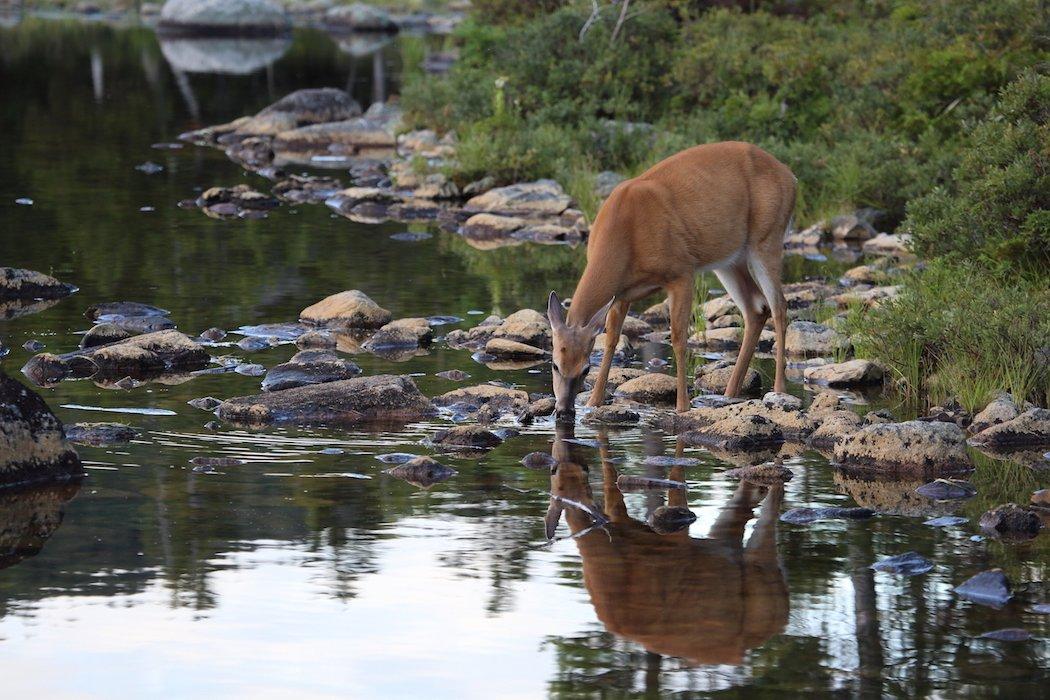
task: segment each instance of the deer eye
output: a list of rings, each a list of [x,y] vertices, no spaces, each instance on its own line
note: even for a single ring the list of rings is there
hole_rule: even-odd
[[[552,363],[552,367],[556,373],[561,374],[560,368],[558,367],[557,363],[553,362]]]
[[[590,365],[586,365],[588,366],[585,366],[580,375],[580,380],[585,379],[588,375],[591,368]]]

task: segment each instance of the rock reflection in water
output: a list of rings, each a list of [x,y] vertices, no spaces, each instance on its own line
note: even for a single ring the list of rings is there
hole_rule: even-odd
[[[39,553],[46,542],[62,523],[65,505],[76,495],[80,488],[80,481],[30,489],[22,489],[0,493],[0,569],[5,569]]]
[[[166,38],[160,39],[160,49],[175,72],[239,75],[248,75],[264,68],[281,58],[291,46],[291,37],[261,38]]]
[[[596,519],[587,509],[595,508],[589,480],[589,469],[567,431],[559,431],[553,452],[556,463],[551,472],[551,505],[547,517],[548,533],[554,529],[563,515],[576,540],[582,560],[584,582],[599,619],[611,632],[641,644],[648,652],[681,658],[692,664],[741,664],[746,653],[785,629],[788,618],[788,590],[776,549],[777,520],[783,493],[781,486],[770,488],[742,482],[722,509],[707,538],[692,538],[687,530],[661,535],[645,523],[630,517],[616,481],[618,473],[609,457],[605,437],[601,437],[603,510],[609,521],[604,527],[591,529]],[[666,505],[683,508],[688,506],[685,490],[670,490]],[[750,538],[744,543],[745,528],[760,504],[761,510]],[[684,467],[672,467],[669,478],[683,480]]]

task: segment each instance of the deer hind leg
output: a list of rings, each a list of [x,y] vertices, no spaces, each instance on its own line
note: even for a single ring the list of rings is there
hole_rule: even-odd
[[[592,389],[587,405],[593,407],[604,404],[608,375],[611,368],[612,359],[621,334],[623,323],[630,306],[630,302],[623,300],[617,300],[610,308],[606,318],[604,351],[599,371]]]
[[[734,368],[725,392],[725,396],[734,397],[738,395],[760,337],[761,332],[769,315],[767,304],[759,286],[752,277],[746,264],[738,263],[730,268],[714,272],[732,298],[744,317],[744,334]]]
[[[761,250],[751,254],[748,259],[748,266],[754,279],[757,283],[772,312],[775,332],[775,370],[774,391],[783,394],[786,390],[785,368],[786,370],[785,341],[787,322],[787,304],[783,293],[781,280],[783,251],[781,238],[778,238]]]
[[[676,411],[685,412],[689,407],[689,397],[686,376],[686,344],[691,320],[694,289],[694,277],[688,276],[674,281],[666,287],[669,302],[671,337],[676,363],[677,394],[676,399]]]

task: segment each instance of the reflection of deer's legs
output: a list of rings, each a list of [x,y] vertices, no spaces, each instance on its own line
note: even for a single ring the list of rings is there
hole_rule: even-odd
[[[763,502],[752,533],[747,542],[746,549],[750,552],[755,552],[757,556],[769,555],[771,552],[775,558],[777,525],[783,497],[783,488],[779,484],[770,488]]]
[[[668,493],[667,505],[673,507],[688,507],[688,502],[687,491],[684,489],[670,489]],[[683,466],[675,466],[670,469],[669,479],[676,481],[685,481],[685,475]]]
[[[608,443],[608,432],[604,429],[600,429],[596,437],[599,443],[599,453],[602,463],[604,508],[607,517],[613,522],[625,522],[630,519],[623,499],[623,495],[616,484],[618,473],[613,464]]]
[[[721,540],[735,547],[742,547],[744,530],[747,523],[752,517],[755,503],[755,492],[756,486],[745,481],[741,481],[733,495],[722,509],[710,531],[709,538]]]

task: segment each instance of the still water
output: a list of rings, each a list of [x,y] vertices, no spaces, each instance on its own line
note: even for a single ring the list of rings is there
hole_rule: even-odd
[[[74,380],[39,392],[64,422],[118,420],[133,424],[142,435],[121,448],[78,448],[89,476],[80,484],[0,497],[0,524],[6,539],[0,573],[0,664],[8,697],[289,697],[764,696],[768,695],[1036,697],[1050,683],[1050,620],[1027,611],[1048,598],[1048,534],[1020,545],[972,539],[980,512],[1006,501],[1024,502],[1050,478],[1021,465],[979,458],[974,500],[937,504],[913,494],[917,483],[864,484],[843,479],[819,453],[796,450],[784,460],[796,476],[782,491],[740,485],[722,475],[732,465],[697,447],[684,451],[701,463],[676,472],[642,463],[646,456],[677,453],[673,437],[638,429],[599,433],[578,427],[576,437],[597,439],[597,447],[556,442],[552,425],[541,421],[482,458],[442,457],[459,475],[426,491],[385,475],[376,454],[429,451],[420,441],[446,423],[436,419],[392,431],[203,428],[213,417],[186,404],[191,398],[257,393],[259,379],[231,373],[120,390]],[[57,353],[75,348],[91,303],[128,299],[162,306],[185,332],[295,319],[302,308],[338,290],[360,288],[398,316],[455,315],[465,328],[487,314],[542,307],[548,289],[570,292],[584,251],[543,245],[479,251],[446,231],[413,243],[390,239],[406,225],[357,225],[317,205],[282,206],[264,220],[217,221],[174,205],[212,185],[269,184],[208,148],[155,149],[181,132],[253,112],[296,88],[346,87],[362,105],[390,96],[433,41],[409,37],[379,48],[337,41],[320,32],[299,31],[286,43],[208,49],[163,46],[149,29],[28,19],[0,31],[0,264],[45,271],[80,287],[79,293],[40,313],[0,322],[0,339],[13,350],[2,367],[13,376],[30,354],[19,346],[35,338]],[[470,372],[472,384],[499,378],[532,391],[547,390],[548,374],[489,369],[438,343],[429,353],[398,363],[364,354],[353,357],[367,373],[411,373],[430,396],[460,386],[434,375],[452,367]],[[687,534],[658,535],[643,524],[665,494],[619,494],[617,473],[683,478],[690,488],[669,498],[699,516]],[[1002,567],[1015,583],[1016,599],[1000,611],[961,601],[950,588],[989,567]],[[881,511],[872,520],[798,526],[777,522],[779,511],[800,506],[860,504]],[[548,545],[544,527],[551,493],[601,507],[613,522],[589,531],[578,508],[558,513],[557,539]],[[910,549],[934,561],[933,571],[913,579],[872,572],[870,563]],[[525,453],[553,449],[565,458],[556,475],[519,464]],[[195,473],[190,458],[229,455],[245,461],[214,474]],[[1026,627],[1035,637],[1019,644],[977,639],[984,631]],[[288,359],[295,347],[287,345],[246,356],[268,367]],[[951,511],[970,518],[969,525],[936,529],[922,521]],[[72,407],[163,409],[166,415],[100,413]],[[822,269],[796,257],[788,264],[793,280]],[[134,168],[148,159],[165,167],[152,176]]]

